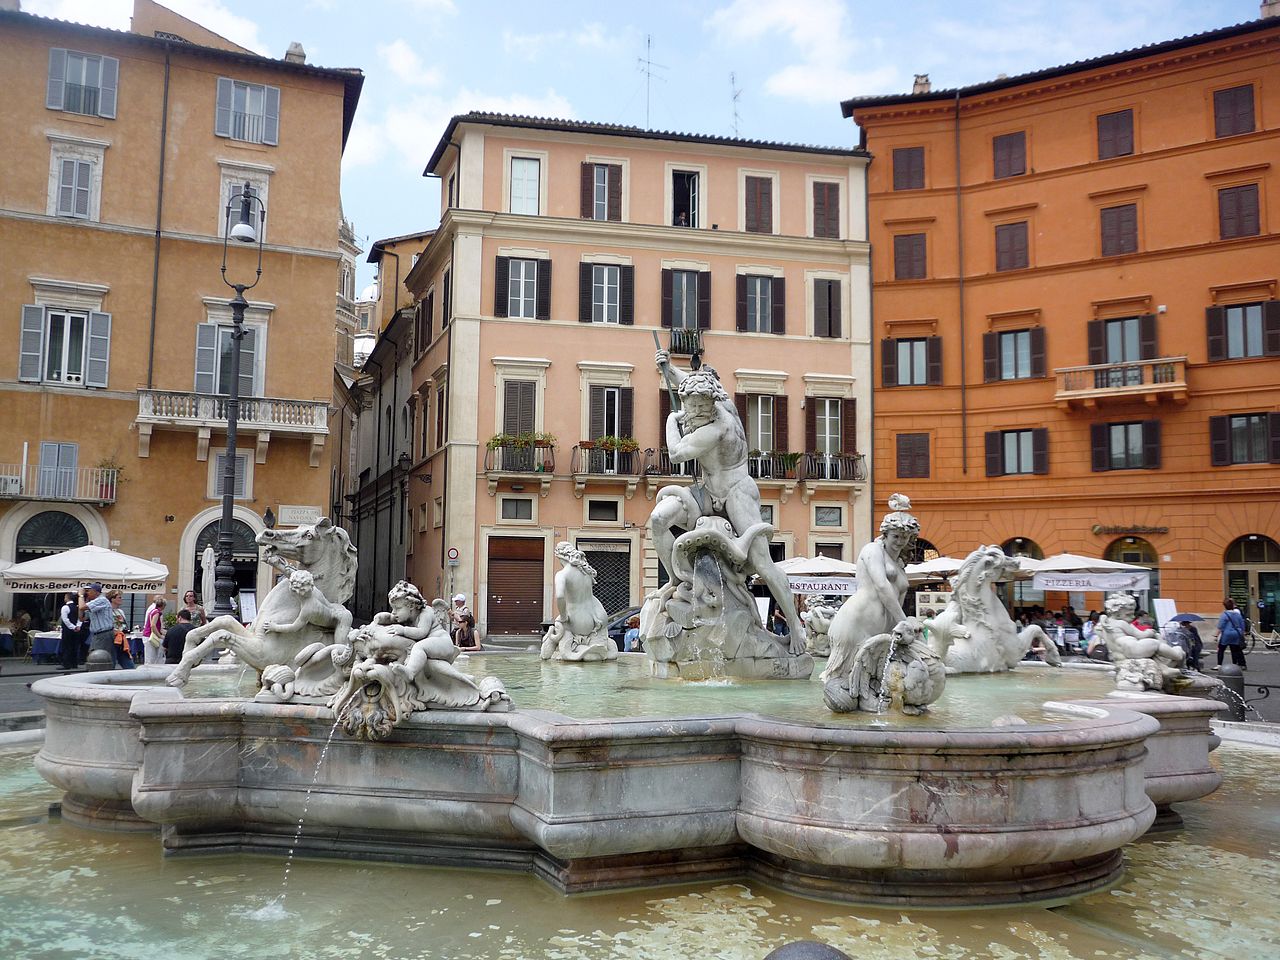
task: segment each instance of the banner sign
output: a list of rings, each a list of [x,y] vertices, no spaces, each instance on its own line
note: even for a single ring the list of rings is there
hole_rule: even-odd
[[[1146,572],[1101,574],[1093,573],[1058,573],[1047,572],[1034,574],[1033,587],[1038,590],[1067,591],[1088,591],[1147,590],[1150,586],[1150,576]]]
[[[117,589],[126,593],[142,592],[147,593],[164,591],[165,580],[125,579],[121,580],[101,579],[42,579],[18,578],[11,580],[6,578],[4,584],[6,588],[14,592],[60,592],[77,591],[96,582],[101,584],[104,590]]]
[[[798,594],[811,595],[850,595],[856,592],[857,588],[856,580],[851,577],[825,577],[803,576],[788,576],[791,591]]]

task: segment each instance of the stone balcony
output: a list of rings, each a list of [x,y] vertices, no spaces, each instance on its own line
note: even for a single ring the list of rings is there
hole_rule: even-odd
[[[198,438],[197,460],[207,461],[210,438],[214,430],[226,430],[227,397],[178,391],[138,390],[139,408],[135,421],[139,437],[139,457],[149,457],[150,436],[155,428],[195,432]],[[310,465],[317,468],[328,432],[328,402],[293,399],[250,397],[239,400],[238,432],[256,434],[255,463],[265,463],[269,441],[273,435],[310,438]]]
[[[555,447],[548,446],[504,444],[496,447],[488,447],[485,451],[484,467],[490,496],[495,496],[500,482],[506,481],[516,484],[533,482],[539,484],[541,498],[549,494],[555,471]]]
[[[1152,405],[1168,400],[1179,404],[1187,402],[1186,357],[1180,356],[1122,363],[1094,365],[1056,369],[1057,385],[1054,399],[1061,408],[1068,409],[1074,406],[1092,409],[1109,402],[1139,400]]]
[[[43,467],[38,464],[0,464],[0,500],[47,501],[90,503],[102,506],[116,502],[120,480],[118,468],[96,467],[79,468],[55,467]]]

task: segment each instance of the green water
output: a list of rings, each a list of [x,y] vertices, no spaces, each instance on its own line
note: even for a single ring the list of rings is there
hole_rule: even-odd
[[[529,654],[486,654],[460,657],[456,665],[473,676],[497,675],[503,682],[516,708],[549,710],[582,720],[610,718],[715,716],[751,713],[814,724],[865,726],[875,721],[917,728],[986,727],[1000,715],[1016,714],[1033,723],[1048,719],[1041,705],[1048,700],[1103,698],[1115,685],[1110,672],[1086,669],[1024,666],[1008,673],[989,675],[955,675],[948,678],[944,696],[919,718],[890,712],[879,718],[867,713],[835,714],[824,708],[819,674],[826,661],[819,661],[810,681],[752,681],[724,679],[692,682],[649,677],[645,658],[627,655],[609,663],[574,664],[545,662]],[[186,690],[189,697],[253,695],[252,676],[196,670]]]
[[[940,912],[868,909],[799,899],[755,883],[698,884],[667,890],[563,898],[533,878],[499,873],[308,859],[294,864],[287,901],[278,904],[284,865],[281,859],[249,856],[163,857],[158,837],[86,830],[42,815],[56,795],[32,770],[33,749],[0,753],[0,958],[7,960],[152,960],[266,960],[270,958],[431,958],[437,960],[757,960],[784,942],[811,938],[831,943],[860,960],[1148,960],[1253,960],[1280,956],[1280,804],[1273,785],[1280,779],[1280,751],[1226,744],[1213,755],[1226,778],[1221,790],[1207,799],[1180,806],[1186,829],[1130,845],[1126,877],[1118,886],[1065,907]]]

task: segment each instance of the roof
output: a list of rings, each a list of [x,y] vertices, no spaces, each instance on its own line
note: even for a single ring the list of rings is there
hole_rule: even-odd
[[[1161,54],[1203,44],[1226,40],[1268,29],[1280,28],[1280,18],[1271,17],[1246,22],[1230,26],[1040,70],[963,87],[933,90],[927,93],[911,94],[898,94],[852,98],[841,102],[842,115],[849,119],[857,109],[946,100],[986,93]]]
[[[379,263],[384,247],[405,241],[417,239],[429,239],[436,233],[435,228],[431,229],[383,239],[374,242],[366,259],[367,263]]]
[[[29,23],[50,26],[85,38],[104,39],[164,51],[181,51],[189,55],[291,74],[336,80],[342,82],[344,89],[342,142],[344,147],[352,124],[364,81],[363,72],[356,68],[326,68],[248,53],[241,53],[202,45],[183,40],[155,37],[124,31],[88,25],[14,10],[0,9],[0,25],[7,23]]]
[[[440,161],[453,138],[457,126],[462,123],[486,124],[495,126],[643,139],[817,154],[821,155],[870,157],[863,148],[832,147],[655,130],[615,124],[473,111],[452,117],[424,170],[424,176],[430,175]]]

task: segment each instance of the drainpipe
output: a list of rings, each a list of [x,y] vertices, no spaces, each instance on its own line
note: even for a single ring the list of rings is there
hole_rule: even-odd
[[[147,373],[147,389],[153,389],[156,327],[158,304],[158,285],[160,265],[162,216],[164,194],[168,107],[170,84],[170,44],[165,41],[165,55],[159,165],[157,189],[157,203],[153,255],[153,271]]]
[[[961,183],[960,112],[960,93],[957,89],[954,101],[955,198],[957,222],[958,313],[960,346],[960,399],[962,454],[962,473],[968,473],[967,415],[965,286],[963,215]]]

